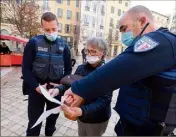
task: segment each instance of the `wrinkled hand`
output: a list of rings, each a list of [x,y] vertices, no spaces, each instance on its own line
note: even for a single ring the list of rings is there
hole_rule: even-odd
[[[76,117],[82,116],[82,112],[81,108],[77,107],[69,107],[63,104],[62,106],[61,104],[61,109],[64,113],[65,117],[71,120],[75,120],[78,118]]]
[[[83,99],[83,98],[75,94],[71,91],[71,88],[70,88],[65,92],[64,96],[72,96],[73,100],[73,101],[70,106],[73,107],[78,107],[82,105],[84,100]]]
[[[36,91],[40,94],[42,94],[39,86],[36,88]],[[46,89],[47,84],[46,83],[43,85],[39,85]]]
[[[49,91],[48,91],[52,98],[53,97],[54,97],[58,95],[59,93],[59,89],[51,88],[53,89],[49,89]]]

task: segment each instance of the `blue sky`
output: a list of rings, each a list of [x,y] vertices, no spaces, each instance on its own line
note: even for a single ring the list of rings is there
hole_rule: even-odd
[[[131,5],[131,7],[137,5],[141,5],[145,6],[151,10],[158,12],[165,15],[170,14],[171,14],[176,7],[176,1],[174,0],[156,0],[158,1],[154,0],[132,0]]]

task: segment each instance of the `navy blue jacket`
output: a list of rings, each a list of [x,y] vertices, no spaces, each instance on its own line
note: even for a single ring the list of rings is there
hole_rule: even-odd
[[[29,41],[26,45],[24,50],[22,66],[22,71],[23,77],[25,82],[27,82],[29,86],[32,90],[36,89],[39,85],[39,83],[42,81],[38,81],[34,75],[32,71],[32,66],[36,55],[35,46],[35,42],[34,36],[33,38],[29,40]],[[67,75],[71,73],[72,72],[71,59],[70,51],[68,46],[65,42],[65,48],[63,53],[64,61],[64,75]],[[58,41],[62,41],[61,39],[57,38],[54,42]],[[36,40],[37,38],[38,37],[44,37],[41,35],[37,36],[35,36]],[[51,43],[51,41],[47,40],[45,36],[45,40],[49,43]],[[59,81],[58,82],[59,84]]]
[[[87,100],[90,100],[98,97],[108,93],[114,90],[122,87],[123,91],[128,92],[128,96],[140,96],[141,92],[145,92],[140,84],[141,80],[150,78],[155,75],[160,74],[176,66],[176,37],[173,33],[172,35],[167,29],[161,28],[153,32],[146,34],[138,39],[138,40],[144,36],[149,37],[154,40],[158,42],[158,45],[154,48],[150,50],[141,52],[134,52],[135,43],[129,47],[122,53],[111,61],[106,64],[100,68],[96,69],[96,70],[80,80],[73,83],[71,87],[72,91],[76,94],[82,97]],[[117,105],[115,109],[118,112],[120,112],[120,117],[127,118],[131,121],[132,124],[136,123],[136,119],[141,117],[130,117],[133,112],[127,109],[125,105],[129,102],[135,103],[133,99],[127,100],[127,96],[123,96],[119,101],[127,102],[121,108]],[[149,82],[153,81],[153,85],[148,86],[157,91],[162,89],[160,89],[163,83],[153,78],[149,80]],[[174,82],[176,85],[176,73],[173,69],[172,75],[170,72],[169,74],[172,78],[171,83],[172,81],[172,87],[174,87]],[[157,104],[157,99],[160,99],[160,97],[154,96],[153,98]],[[137,89],[139,94],[133,94],[133,91],[137,92]],[[119,95],[120,98],[123,94],[123,92],[122,91]],[[155,111],[157,107],[153,106],[153,111]],[[158,117],[160,115],[159,110],[155,112],[158,113]],[[153,88],[156,84],[158,88]],[[142,116],[141,112],[138,113]],[[170,94],[168,91],[168,95]],[[171,103],[174,104],[174,102]],[[168,103],[166,106],[167,107]],[[137,123],[140,124],[142,123]]]
[[[110,107],[112,96],[112,92],[110,92],[102,96],[92,99],[85,100],[83,107],[82,105],[81,107],[83,114],[80,118],[79,116],[79,120],[85,123],[99,123],[107,121],[110,118],[111,114],[111,105]],[[75,74],[82,76],[86,76],[90,74],[92,72],[96,70],[98,68],[93,68],[90,64],[86,63],[85,64],[79,65],[77,69],[76,70]],[[63,86],[58,87],[62,94],[63,92],[63,87],[64,89],[64,91],[69,87],[65,88]],[[94,85],[96,82],[97,81],[94,81]],[[95,90],[93,94],[96,92]]]

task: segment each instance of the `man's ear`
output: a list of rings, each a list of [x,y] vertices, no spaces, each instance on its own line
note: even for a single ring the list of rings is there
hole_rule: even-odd
[[[146,24],[146,19],[147,21],[146,17],[142,16],[144,17],[141,17],[139,21],[140,21],[142,29],[141,27],[142,30]]]

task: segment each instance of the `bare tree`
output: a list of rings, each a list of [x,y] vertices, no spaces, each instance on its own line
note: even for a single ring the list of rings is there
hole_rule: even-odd
[[[111,47],[113,42],[114,42],[115,38],[113,35],[113,29],[110,29],[109,33],[107,37],[107,41],[110,47]]]
[[[115,41],[118,41],[119,39],[119,30],[117,28],[115,31]]]
[[[72,43],[74,49],[76,50],[79,39],[80,31],[80,27],[77,23],[76,25],[72,24],[70,26],[70,31],[69,36],[72,37],[73,41],[73,45]],[[76,44],[76,45],[75,46],[75,44]]]
[[[3,0],[5,1],[1,1],[2,19],[11,24],[13,24],[16,30],[13,30],[18,33],[18,35],[28,38],[30,38],[34,35],[38,34],[40,29],[40,24],[39,20],[40,10],[39,5],[34,1],[36,0]]]

